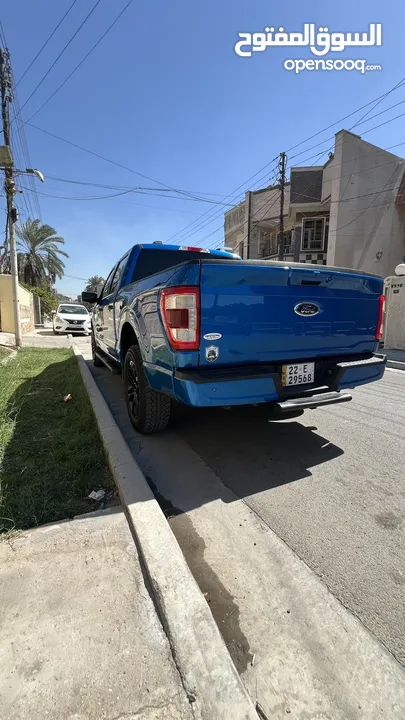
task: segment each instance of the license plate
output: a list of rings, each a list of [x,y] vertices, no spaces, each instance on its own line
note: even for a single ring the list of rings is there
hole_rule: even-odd
[[[314,383],[315,362],[310,363],[300,364],[288,364],[282,366],[282,386],[291,386]]]

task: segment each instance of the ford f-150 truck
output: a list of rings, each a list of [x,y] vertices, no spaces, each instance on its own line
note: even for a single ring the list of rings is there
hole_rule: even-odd
[[[348,389],[380,379],[385,371],[385,356],[377,354],[384,312],[383,279],[374,275],[332,267],[256,260],[244,261],[233,253],[159,244],[138,244],[126,253],[112,269],[100,293],[82,293],[83,301],[94,304],[92,316],[92,352],[94,364],[119,367],[122,372],[129,415],[134,427],[142,433],[152,433],[167,428],[174,401],[200,407],[270,404],[281,414],[351,400]]]

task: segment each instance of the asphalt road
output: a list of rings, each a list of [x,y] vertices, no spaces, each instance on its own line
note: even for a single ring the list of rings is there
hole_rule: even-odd
[[[208,602],[241,677],[254,700],[258,700],[268,717],[327,720],[359,720],[389,717],[401,720],[405,717],[405,673],[396,660],[405,665],[404,619],[405,615],[404,519],[405,515],[405,372],[388,370],[383,381],[355,391],[352,403],[308,412],[296,420],[269,422],[267,409],[177,411],[171,430],[152,436],[141,436],[132,429],[126,411],[121,377],[90,365],[94,376],[116,420],[169,521],[192,572]]]
[[[387,370],[382,381],[356,390],[351,403],[307,412],[296,421],[266,422],[249,413],[248,421],[244,421],[244,412],[206,412],[203,417],[196,414],[178,427],[178,432],[203,460],[238,497],[243,498],[249,507],[314,571],[341,602],[356,615],[394,655],[405,666],[405,372]]]

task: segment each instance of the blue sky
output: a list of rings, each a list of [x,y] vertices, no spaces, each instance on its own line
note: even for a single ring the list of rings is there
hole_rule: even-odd
[[[134,0],[121,19],[58,94],[32,119],[32,123],[173,188],[207,194],[208,199],[219,201],[281,152],[393,87],[404,74],[401,56],[405,10],[399,2],[356,2],[344,0],[333,5],[309,0],[305,3],[294,0],[278,7],[263,0],[208,0],[199,4],[185,0],[139,2]],[[43,221],[55,227],[66,240],[66,276],[56,287],[67,294],[79,293],[85,283],[67,276],[86,278],[93,274],[106,275],[116,259],[133,243],[166,240],[207,211],[206,224],[182,243],[209,245],[223,237],[221,207],[188,200],[157,197],[153,191],[148,195],[133,194],[102,200],[67,200],[39,196]],[[364,75],[354,72],[305,72],[297,76],[282,67],[287,57],[312,57],[308,49],[273,48],[249,58],[238,58],[233,49],[239,32],[259,32],[267,25],[282,26],[288,31],[300,31],[305,21],[328,27],[332,31],[365,31],[370,21],[383,23],[383,47],[346,50],[342,57],[365,57],[368,62],[381,64],[384,70]],[[49,176],[124,187],[161,187],[157,184],[115,166],[27,126],[26,135],[33,166],[41,169],[47,181],[37,187],[41,193],[71,197],[112,194],[114,190],[58,182]],[[3,5],[1,19],[11,54],[15,78],[18,80],[72,1],[23,0]],[[102,34],[129,0],[103,0],[21,113],[27,121],[72,70]],[[78,0],[53,38],[17,88],[21,107],[96,1]],[[383,147],[404,141],[404,117],[367,134],[364,139]],[[402,105],[355,130],[359,133],[404,111]],[[405,98],[405,87],[386,98],[375,113]],[[360,114],[307,144],[325,139],[342,127],[350,128]],[[405,145],[392,152],[405,153]],[[19,206],[27,211],[20,196]]]

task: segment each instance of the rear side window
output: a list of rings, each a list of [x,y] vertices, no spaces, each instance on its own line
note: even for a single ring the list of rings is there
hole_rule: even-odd
[[[116,267],[115,265],[113,269],[108,276],[103,288],[102,292],[101,297],[102,298],[106,297],[110,292],[110,288],[112,280]]]
[[[206,253],[177,250],[157,250],[141,249],[134,271],[131,282],[135,282],[155,273],[161,272],[171,267],[173,267],[183,262],[195,259],[201,260],[214,257]]]
[[[114,293],[118,286],[121,281],[126,265],[128,258],[128,254],[124,256],[124,257],[120,262],[117,267],[111,286],[110,293]]]

